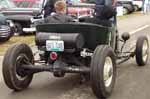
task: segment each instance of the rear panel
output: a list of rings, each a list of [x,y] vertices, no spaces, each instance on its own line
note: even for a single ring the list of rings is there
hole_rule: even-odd
[[[81,33],[83,36],[85,40],[84,48],[88,48],[93,50],[95,49],[97,45],[102,44],[108,44],[109,42],[109,40],[111,32],[110,33],[111,28],[105,27],[100,25],[85,23],[71,23],[67,24],[50,24],[38,25],[37,28],[37,32],[55,33]]]

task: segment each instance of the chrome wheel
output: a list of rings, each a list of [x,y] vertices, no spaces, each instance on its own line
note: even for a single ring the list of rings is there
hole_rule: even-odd
[[[143,44],[142,53],[144,63],[147,59],[148,57],[148,52],[149,46],[147,45],[149,45],[147,41],[145,40]]]
[[[149,42],[147,37],[145,36],[141,36],[137,39],[136,46],[135,55],[137,64],[139,65],[137,66],[145,66],[147,64],[149,55]]]
[[[106,87],[109,87],[111,84],[113,76],[113,65],[112,61],[110,57],[106,57],[104,65],[104,70],[103,75],[104,73],[103,77],[104,75],[104,82]]]
[[[94,93],[97,97],[101,99],[102,98],[106,98],[111,95],[112,92],[114,87],[116,76],[116,61],[115,54],[113,50],[110,46],[106,45],[99,45],[101,46],[97,46],[94,52],[91,62],[91,70],[90,74],[91,86]]]

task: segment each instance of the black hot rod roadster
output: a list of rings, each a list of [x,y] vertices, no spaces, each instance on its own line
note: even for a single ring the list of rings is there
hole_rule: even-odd
[[[119,34],[117,31],[115,24],[110,21],[106,22],[110,24],[98,24],[86,22],[68,23],[52,23],[37,25],[36,29],[37,31],[35,39],[36,46],[37,46],[39,51],[38,55],[40,56],[40,60],[35,60],[34,55],[30,47],[26,44],[21,43],[11,46],[7,51],[4,58],[3,63],[3,74],[4,80],[7,86],[11,89],[16,91],[20,91],[28,87],[32,80],[34,74],[45,71],[53,73],[55,77],[63,77],[67,73],[78,73],[89,76],[91,84],[92,89],[95,95],[99,98],[105,98],[109,96],[112,92],[115,83],[116,75],[116,65],[117,65],[126,61],[132,57],[136,57],[136,61],[139,66],[144,66],[147,62],[149,54],[148,53],[149,49],[149,45],[148,40],[146,36],[142,36],[137,39],[136,45],[134,51],[123,51],[124,45],[129,38],[130,37],[128,33],[122,33],[122,39],[119,39]],[[120,40],[124,44],[119,45]]]

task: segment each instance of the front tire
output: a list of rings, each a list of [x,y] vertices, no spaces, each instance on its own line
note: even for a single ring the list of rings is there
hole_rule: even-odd
[[[26,63],[24,60],[25,58],[28,59],[28,63],[29,61],[32,65],[33,63],[33,55],[31,50],[29,46],[25,44],[18,44],[11,46],[7,51],[4,57],[3,64],[3,77],[6,84],[9,88],[14,90],[16,91],[20,91],[28,87],[32,80],[33,74],[29,75],[27,75],[25,74],[25,70],[21,68],[22,63],[23,64],[27,64]]]
[[[147,61],[148,61],[149,53],[149,45],[148,38],[146,36],[142,36],[140,37],[139,37],[136,43],[136,48],[135,53],[136,61],[139,66],[142,66],[146,65]]]
[[[114,52],[112,48],[106,45],[102,45],[98,46],[94,52],[91,63],[91,70],[90,74],[92,89],[95,95],[99,98],[105,98],[109,96],[111,95],[109,94],[111,94],[114,87],[116,76],[116,61]]]

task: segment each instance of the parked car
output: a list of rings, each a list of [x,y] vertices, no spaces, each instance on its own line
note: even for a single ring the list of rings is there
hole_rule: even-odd
[[[7,19],[12,21],[14,23],[15,27],[15,32],[19,34],[20,35],[24,34],[25,33],[31,33],[28,28],[32,27],[32,23],[31,20],[34,16],[37,16],[41,14],[42,12],[42,8],[45,3],[43,1],[47,2],[45,1],[47,0],[1,0],[0,3],[0,10],[6,17],[7,15]],[[68,8],[68,13],[75,15],[85,15],[90,14],[90,9],[86,9],[82,8],[81,9],[77,8],[73,9],[75,8],[70,8],[69,10]],[[5,7],[2,6],[5,4]]]
[[[117,0],[120,2],[120,1],[124,4],[126,4],[130,5],[130,9],[129,6],[127,7],[129,11],[131,9],[133,9],[131,10],[137,11],[141,10],[143,2],[143,0]],[[131,8],[131,7],[132,7],[133,8]]]
[[[0,0],[0,10],[10,8],[16,8],[15,4],[14,3],[9,1],[10,0]]]
[[[76,16],[78,18],[86,16],[91,16],[92,15],[93,9],[89,7],[91,4],[84,3],[83,1],[80,1],[76,2],[72,2],[71,6],[68,7],[68,14],[71,15]]]
[[[135,10],[134,9],[134,5],[132,1],[133,0],[117,0],[117,6],[123,6],[123,12],[124,14],[128,14],[134,12]],[[95,3],[95,0],[87,0],[84,2],[89,3]]]
[[[39,3],[36,2],[41,2],[40,4],[42,5],[44,3],[41,3],[44,1],[40,0],[42,1],[38,0],[13,0],[13,1],[16,5],[17,7],[24,8],[30,8],[39,7]],[[68,9],[67,10],[69,15],[78,16],[78,17],[88,15],[91,13],[91,9],[84,7],[68,7]],[[85,0],[69,0],[69,5],[75,5],[81,3],[85,2],[83,1]]]
[[[138,11],[142,9],[143,0],[133,0],[133,3],[135,11]]]
[[[13,33],[12,29],[7,22],[5,17],[1,12],[0,14],[0,41],[6,41],[10,39],[13,35]]]
[[[15,4],[17,7],[26,8],[36,8],[40,7],[39,3],[43,1],[41,0],[42,1],[38,0],[12,0]]]
[[[117,3],[118,4],[122,5],[123,7],[123,13],[126,14],[133,13],[135,11],[134,6],[132,0],[118,0]]]
[[[0,3],[0,10],[7,18],[7,20],[10,20],[14,23],[15,27],[15,32],[19,34],[20,35],[24,34],[26,32],[22,30],[24,29],[22,28],[29,28],[31,23],[30,19],[34,16],[35,16],[41,13],[42,8],[40,2],[37,1],[38,4],[39,2],[38,6],[39,4],[38,8],[37,6],[35,7],[34,5],[34,8],[25,8],[21,7],[23,8],[19,7],[21,8],[15,6],[15,4],[10,0],[1,0]],[[3,8],[4,3],[5,5]],[[8,2],[9,4],[9,5],[7,4]]]

